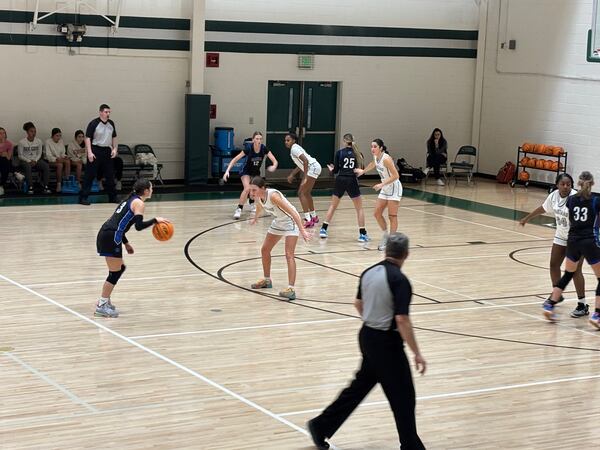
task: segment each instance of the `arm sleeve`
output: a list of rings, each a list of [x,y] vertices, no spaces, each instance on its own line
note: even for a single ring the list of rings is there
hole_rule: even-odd
[[[90,139],[93,139],[94,137],[95,130],[97,125],[97,120],[92,120],[88,125],[85,136]]]
[[[394,307],[394,315],[409,315],[409,306],[412,295],[412,288],[407,278],[398,270],[388,270],[388,282],[393,295]]]
[[[128,244],[129,242],[129,241],[126,236],[126,234],[123,234],[122,239],[122,243],[124,244]]]
[[[117,137],[116,127],[113,121],[109,119],[109,123],[112,125],[113,129],[112,138]]]
[[[157,222],[155,218],[152,219],[147,221],[143,221],[143,216],[139,214],[136,214],[133,219],[133,223],[137,231],[140,231],[153,225]]]
[[[40,140],[39,139],[39,144],[37,148],[36,154],[35,161],[39,161],[44,155],[44,146],[42,141]]]

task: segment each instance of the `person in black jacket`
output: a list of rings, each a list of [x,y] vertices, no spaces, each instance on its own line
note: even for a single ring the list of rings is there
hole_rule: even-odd
[[[438,185],[443,186],[444,184],[443,180],[441,179],[440,166],[446,164],[447,160],[447,142],[440,128],[435,128],[427,142],[427,169],[432,168]]]

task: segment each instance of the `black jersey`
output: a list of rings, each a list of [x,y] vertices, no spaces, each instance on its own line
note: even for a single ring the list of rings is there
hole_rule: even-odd
[[[569,210],[569,220],[570,224],[569,235],[569,240],[577,240],[593,238],[598,242],[598,216],[600,212],[600,198],[596,196],[587,199],[579,195],[573,195],[568,198],[567,202],[567,206]]]
[[[132,226],[134,217],[134,213],[131,208],[131,204],[135,199],[139,199],[140,197],[136,195],[131,195],[131,196],[119,204],[113,214],[101,227],[101,231],[114,232],[114,242],[120,244],[123,240],[123,236]]]
[[[334,162],[334,168],[333,173],[339,176],[355,176],[354,169],[360,168],[359,163],[351,146],[339,150],[335,153]]]
[[[249,142],[244,145],[244,153],[246,156],[246,161],[240,175],[247,175],[256,176],[260,174],[260,169],[263,161],[265,157],[269,152],[269,151],[264,144],[261,144],[260,149],[258,153],[254,151],[254,147],[252,142]]]

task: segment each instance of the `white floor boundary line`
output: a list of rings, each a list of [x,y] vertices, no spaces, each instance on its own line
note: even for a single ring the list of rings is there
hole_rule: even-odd
[[[36,369],[9,351],[2,353],[28,371],[67,396],[72,402],[82,406],[93,413],[98,412],[97,408],[80,398],[65,387],[58,383],[42,372]]]
[[[600,378],[600,375],[587,375],[589,376],[584,376],[534,382],[500,386],[470,390],[424,396],[418,396],[416,401],[421,401],[439,399],[458,397],[477,395],[494,392],[530,387],[547,385],[577,381],[596,379]],[[322,408],[317,409],[313,409],[283,413],[278,415],[282,417],[320,412]],[[371,406],[388,405],[388,401],[378,401],[376,402],[366,402],[361,404],[361,406]]]
[[[147,353],[157,358],[221,391],[248,406],[297,431],[306,436],[310,434],[304,429],[267,409],[195,371],[141,344],[99,323],[73,310],[50,298],[0,274],[0,278],[7,282],[28,292],[82,320]]]
[[[441,214],[418,210],[413,208],[407,207],[405,209],[422,213],[423,214],[436,216],[451,220],[472,224],[501,231],[520,235],[525,236],[539,240],[547,239],[546,238],[533,235],[512,230],[502,228],[490,225],[480,223],[458,218],[453,217]],[[476,211],[472,211],[476,213]]]
[[[130,281],[142,281],[164,279],[194,277],[205,276],[207,275],[199,271],[191,274],[167,275],[147,277],[124,278],[119,282]],[[87,280],[67,281],[63,282],[41,283],[28,284],[24,285],[30,288],[39,287],[58,286],[69,285],[82,284],[99,283],[103,283],[107,280],[103,279],[98,279],[94,280]]]
[[[297,322],[282,323],[259,325],[252,326],[217,329],[201,330],[197,331],[179,332],[159,334],[149,335],[130,336],[130,339],[137,339],[135,340],[161,337],[165,337],[189,335],[204,334],[250,330],[272,328],[278,328],[292,326],[307,325],[347,321],[356,321],[357,319],[350,317],[345,318],[316,320]]]

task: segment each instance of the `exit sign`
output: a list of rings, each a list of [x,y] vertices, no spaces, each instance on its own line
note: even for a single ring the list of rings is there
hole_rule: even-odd
[[[299,70],[300,69],[314,69],[314,55],[312,54],[300,54],[299,53],[297,62]]]

